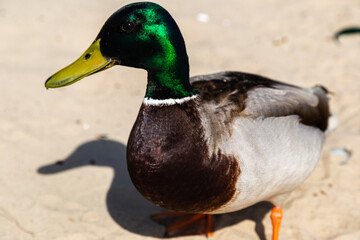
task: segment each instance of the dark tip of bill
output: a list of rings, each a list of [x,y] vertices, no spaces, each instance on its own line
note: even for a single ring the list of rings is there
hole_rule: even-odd
[[[52,79],[52,76],[50,76],[45,82],[45,86],[47,90],[48,88],[46,85],[48,81]]]

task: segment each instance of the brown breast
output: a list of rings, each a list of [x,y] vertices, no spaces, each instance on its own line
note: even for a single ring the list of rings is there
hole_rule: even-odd
[[[215,152],[210,156],[204,136],[203,130],[196,105],[196,99],[180,104],[165,106],[154,106],[142,105],[136,122],[131,132],[127,148],[127,157],[129,173],[135,186],[147,199],[160,206],[171,210],[187,212],[207,212],[216,209],[230,201],[235,193],[237,180],[240,174],[240,169],[234,156],[228,156],[219,151]]]

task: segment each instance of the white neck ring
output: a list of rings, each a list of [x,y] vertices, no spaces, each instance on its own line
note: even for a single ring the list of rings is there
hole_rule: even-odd
[[[143,103],[146,105],[158,106],[159,105],[171,105],[180,104],[189,101],[198,97],[198,95],[194,95],[192,96],[188,96],[183,98],[175,99],[171,98],[167,99],[154,99],[146,97],[144,98]]]

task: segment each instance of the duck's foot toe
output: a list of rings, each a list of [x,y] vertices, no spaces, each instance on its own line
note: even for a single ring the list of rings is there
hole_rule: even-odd
[[[183,236],[190,235],[205,235],[206,237],[214,235],[214,225],[212,215],[204,214],[192,214],[176,212],[164,212],[166,213],[161,213],[151,216],[152,220],[166,227],[166,231],[164,237],[166,238]]]

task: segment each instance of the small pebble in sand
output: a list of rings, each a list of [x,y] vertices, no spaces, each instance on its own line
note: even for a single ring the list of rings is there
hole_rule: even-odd
[[[86,123],[85,124],[84,122],[82,126],[84,130],[86,130],[90,129],[90,124]]]
[[[273,45],[275,46],[279,46],[285,44],[287,41],[287,37],[285,36],[279,36],[273,39]]]
[[[205,23],[210,21],[210,18],[208,14],[204,13],[198,13],[196,17],[199,22],[201,22]]]
[[[106,140],[108,138],[106,134],[98,134],[96,137],[97,140]]]
[[[346,164],[350,159],[352,155],[352,151],[350,149],[344,148],[340,148],[336,149],[331,149],[330,151],[335,154],[339,156],[343,156],[345,157],[344,160],[339,163],[341,165]]]
[[[64,161],[60,160],[58,160],[58,162],[57,160],[55,164],[58,165],[63,165],[64,163]]]

